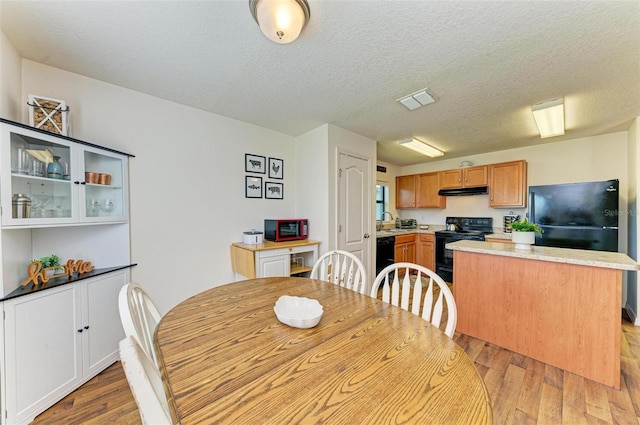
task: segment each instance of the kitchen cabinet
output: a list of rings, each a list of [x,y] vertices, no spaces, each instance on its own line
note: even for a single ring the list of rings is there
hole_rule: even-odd
[[[467,187],[487,186],[488,182],[488,166],[475,166],[477,167],[472,167],[440,171],[440,189],[451,189]]]
[[[421,265],[431,270],[435,271],[435,234],[416,234],[417,242],[417,264]]]
[[[4,120],[0,124],[0,153],[2,220],[2,227],[36,227],[117,222],[128,222],[128,156],[124,154],[66,137],[52,134],[13,124]],[[28,216],[12,210],[12,198],[18,194],[26,195],[31,204]],[[48,174],[47,157],[57,158],[55,166],[59,168]],[[85,179],[86,173],[91,173],[95,176],[103,175],[102,181]]]
[[[446,197],[437,195],[440,188],[440,174],[436,172],[414,175],[400,176],[396,177],[396,209],[417,208],[446,208]]]
[[[406,176],[400,176],[396,177],[396,209],[407,208],[416,208],[416,182],[415,175],[408,175]]]
[[[251,245],[240,243],[235,243],[231,245],[232,268],[238,278],[242,277],[248,279],[264,277],[303,275],[310,272],[318,259],[318,248],[321,241],[303,240],[298,241],[278,242],[266,242],[262,244]]]
[[[28,424],[39,414],[87,381],[118,359],[118,342],[125,336],[118,315],[118,291],[130,279],[128,270],[120,270],[20,296],[3,300],[4,326],[4,368],[2,375],[3,417],[5,424]]]
[[[426,173],[415,176],[416,184],[416,208],[446,208],[446,197],[437,195],[440,188],[440,173],[436,172]]]
[[[527,164],[525,160],[513,161],[489,165],[489,181],[490,207],[497,208],[501,208],[526,207],[527,175]]]
[[[412,233],[411,234],[401,235],[397,235],[395,238],[395,247],[394,249],[395,259],[395,263],[404,262],[416,263],[416,234]]]

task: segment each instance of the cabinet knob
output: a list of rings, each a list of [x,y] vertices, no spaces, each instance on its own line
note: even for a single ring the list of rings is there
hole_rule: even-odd
[[[82,185],[86,185],[86,182],[84,181],[79,183]]]
[[[82,333],[83,331],[83,329],[81,328],[77,330],[78,333]]]
[[[73,183],[78,185],[79,184],[81,183],[78,181],[74,181]]]
[[[83,327],[85,328],[83,329],[88,330],[90,326],[88,325],[87,325]]]
[[[367,233],[365,233],[364,236],[365,239],[367,239],[371,236]]]

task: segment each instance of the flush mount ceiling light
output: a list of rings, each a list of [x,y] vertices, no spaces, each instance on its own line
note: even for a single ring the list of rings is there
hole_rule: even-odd
[[[410,110],[414,110],[421,107],[435,102],[436,100],[431,94],[426,91],[428,89],[424,89],[399,99],[397,101],[401,103]]]
[[[266,37],[275,42],[281,44],[287,44],[295,41],[310,18],[310,11],[309,6],[306,0],[249,0],[249,6],[253,17]]]
[[[532,106],[532,111],[540,133],[540,138],[545,138],[557,136],[565,134],[564,119],[564,111],[563,98],[537,104]]]
[[[431,157],[439,157],[444,155],[444,152],[437,149],[422,141],[415,138],[411,138],[399,141],[400,145],[418,152],[424,155]]]

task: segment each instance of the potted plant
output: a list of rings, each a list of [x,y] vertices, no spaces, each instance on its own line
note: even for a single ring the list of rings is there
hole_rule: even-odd
[[[50,270],[44,271],[49,275],[57,274],[62,270],[62,266],[60,264],[60,260],[58,256],[54,254],[50,254],[52,255],[42,257],[38,260],[32,260],[35,261],[40,261],[43,270],[50,268]]]
[[[531,249],[531,245],[535,244],[535,235],[537,234],[541,236],[543,231],[536,223],[530,222],[524,217],[523,220],[514,222],[510,226],[512,233],[512,240],[515,244],[515,249]]]

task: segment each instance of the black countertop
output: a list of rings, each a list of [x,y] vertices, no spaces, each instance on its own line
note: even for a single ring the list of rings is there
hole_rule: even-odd
[[[115,271],[130,268],[137,265],[137,263],[133,264],[106,268],[94,269],[93,271],[81,274],[76,274],[72,277],[64,276],[49,280],[47,283],[41,283],[36,286],[31,283],[27,285],[18,287],[17,289],[10,293],[5,297],[0,299],[0,302],[26,295],[72,283],[105,274]]]

